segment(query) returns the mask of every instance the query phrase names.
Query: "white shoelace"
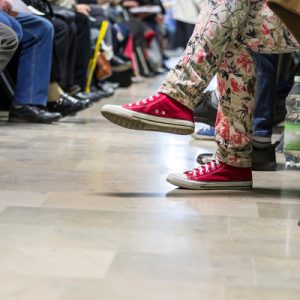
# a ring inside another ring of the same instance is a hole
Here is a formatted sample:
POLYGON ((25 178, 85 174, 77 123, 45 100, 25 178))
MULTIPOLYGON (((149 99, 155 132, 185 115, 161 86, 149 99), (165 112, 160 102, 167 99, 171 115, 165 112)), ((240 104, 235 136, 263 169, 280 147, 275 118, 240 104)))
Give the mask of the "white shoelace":
POLYGON ((215 168, 220 166, 220 161, 219 163, 218 159, 214 159, 216 160, 212 161, 209 163, 202 165, 201 165, 197 168, 194 169, 190 172, 193 172, 193 176, 196 176, 198 171, 199 172, 201 176, 202 175, 204 174, 204 170, 207 174, 208 173, 210 172, 210 167, 212 171, 213 170, 217 169, 215 168))
POLYGON ((159 97, 159 93, 156 93, 155 95, 145 99, 144 100, 135 102, 136 105, 140 105, 140 102, 144 102, 142 103, 147 104, 149 99, 149 101, 154 101, 154 97, 155 98, 159 97))

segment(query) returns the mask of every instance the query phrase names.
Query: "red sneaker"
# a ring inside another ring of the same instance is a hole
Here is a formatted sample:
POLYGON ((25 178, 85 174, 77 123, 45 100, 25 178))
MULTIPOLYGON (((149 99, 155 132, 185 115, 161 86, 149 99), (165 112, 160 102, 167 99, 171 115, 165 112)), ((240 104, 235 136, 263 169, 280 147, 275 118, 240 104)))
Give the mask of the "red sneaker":
POLYGON ((252 189, 252 173, 251 168, 241 168, 230 166, 218 161, 219 160, 215 160, 204 165, 200 165, 199 167, 181 174, 172 174, 168 176, 167 181, 170 183, 182 188, 193 189, 195 190, 200 189, 252 189))
POLYGON ((192 110, 191 110, 177 101, 161 93, 157 93, 156 95, 140 101, 130 104, 126 104, 122 106, 116 105, 104 105, 101 111, 103 116, 110 121, 120 126, 131 129, 140 130, 146 130, 164 132, 185 135, 189 135, 194 132, 194 118, 192 110))

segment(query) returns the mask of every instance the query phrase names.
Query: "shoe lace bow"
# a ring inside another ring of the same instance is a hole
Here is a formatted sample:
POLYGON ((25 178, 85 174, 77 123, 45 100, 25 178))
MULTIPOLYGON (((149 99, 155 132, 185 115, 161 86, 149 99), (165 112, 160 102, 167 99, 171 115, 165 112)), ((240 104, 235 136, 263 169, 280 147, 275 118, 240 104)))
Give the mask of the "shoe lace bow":
POLYGON ((195 177, 198 173, 199 172, 201 176, 202 175, 203 175, 205 171, 205 173, 209 173, 212 169, 212 171, 216 169, 216 167, 219 167, 220 165, 220 163, 218 159, 216 159, 212 161, 203 165, 201 165, 197 168, 195 168, 191 171, 189 172, 192 173, 195 177))
POLYGON ((155 98, 159 97, 159 93, 156 93, 156 94, 150 97, 140 101, 135 102, 136 105, 140 105, 140 102, 144 103, 142 104, 147 104, 149 99, 149 101, 154 101, 154 97, 155 98))

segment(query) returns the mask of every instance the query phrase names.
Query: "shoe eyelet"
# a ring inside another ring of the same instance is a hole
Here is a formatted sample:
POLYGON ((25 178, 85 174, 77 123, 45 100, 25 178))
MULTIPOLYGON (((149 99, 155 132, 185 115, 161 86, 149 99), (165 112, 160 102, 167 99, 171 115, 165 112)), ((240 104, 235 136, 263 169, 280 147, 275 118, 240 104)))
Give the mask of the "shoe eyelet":
POLYGON ((155 110, 155 113, 158 114, 160 112, 157 110, 155 110))
POLYGON ((165 115, 166 114, 165 111, 162 111, 162 115, 165 115))

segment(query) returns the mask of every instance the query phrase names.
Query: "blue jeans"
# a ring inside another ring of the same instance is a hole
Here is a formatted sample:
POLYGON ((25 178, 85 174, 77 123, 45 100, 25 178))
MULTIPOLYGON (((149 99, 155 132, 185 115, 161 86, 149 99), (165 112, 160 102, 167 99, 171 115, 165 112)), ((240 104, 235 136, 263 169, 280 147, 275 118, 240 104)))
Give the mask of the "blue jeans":
POLYGON ((14 105, 29 105, 27 104, 45 106, 48 99, 48 88, 50 77, 53 43, 53 25, 47 20, 38 16, 20 13, 16 19, 1 11, 0 14, 0 22, 2 22, 14 30, 16 33, 20 42, 21 51, 20 56, 14 98, 14 105))
POLYGON ((274 109, 276 101, 281 101, 286 98, 291 88, 291 80, 286 80, 282 78, 277 76, 277 69, 278 65, 279 55, 275 54, 255 54, 253 56, 256 64, 257 84, 257 88, 256 101, 253 124, 253 130, 254 128, 253 136, 262 137, 271 137, 273 132, 272 130, 273 126, 274 113, 274 109))
POLYGON ((273 119, 273 111, 276 98, 277 94, 277 77, 278 55, 268 54, 253 54, 256 66, 257 82, 257 88, 255 110, 254 114, 253 127, 253 136, 264 137, 272 137, 273 119))

